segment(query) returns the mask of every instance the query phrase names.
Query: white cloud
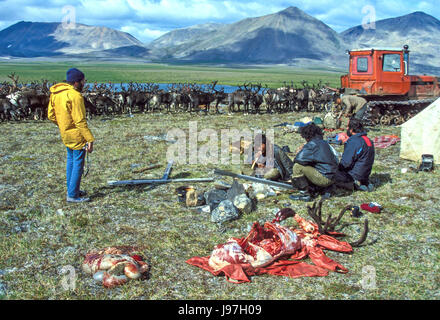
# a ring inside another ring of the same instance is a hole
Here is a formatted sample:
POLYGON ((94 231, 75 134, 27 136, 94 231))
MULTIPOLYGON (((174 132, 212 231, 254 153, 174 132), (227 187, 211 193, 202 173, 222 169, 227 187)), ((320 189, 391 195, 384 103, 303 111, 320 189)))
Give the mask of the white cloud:
POLYGON ((249 17, 255 17, 270 14, 284 9, 289 6, 296 6, 310 15, 322 21, 339 32, 362 23, 365 16, 361 9, 367 5, 372 5, 375 10, 377 20, 403 15, 416 11, 423 11, 435 17, 440 18, 440 8, 438 0, 411 1, 403 0, 313 0, 242 0, 238 1, 232 0, 105 0, 89 1, 83 0, 76 2, 61 0, 5 0, 0 2, 0 27, 5 27, 22 20, 44 22, 61 22, 64 16, 62 9, 66 6, 74 6, 76 11, 76 22, 92 25, 106 26, 120 30, 128 30, 135 36, 144 41, 170 30, 208 22, 231 23, 249 17))
POLYGON ((128 25, 121 27, 120 31, 126 32, 130 34, 145 43, 149 42, 159 37, 168 32, 168 31, 153 29, 140 25, 136 24, 137 25, 128 25))

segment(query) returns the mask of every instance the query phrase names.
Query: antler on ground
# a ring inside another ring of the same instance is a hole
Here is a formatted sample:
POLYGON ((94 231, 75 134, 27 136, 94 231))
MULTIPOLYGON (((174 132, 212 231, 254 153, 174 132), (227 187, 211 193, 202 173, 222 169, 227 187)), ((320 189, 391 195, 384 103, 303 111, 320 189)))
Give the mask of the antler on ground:
MULTIPOLYGON (((353 205, 348 205, 344 207, 336 218, 332 218, 332 214, 329 215, 324 223, 322 216, 322 205, 325 200, 321 200, 317 203, 315 200, 312 207, 307 206, 309 216, 313 219, 316 224, 317 224, 319 233, 324 234, 329 234, 329 232, 334 232, 337 226, 345 213, 351 209, 353 205)), ((368 222, 367 218, 364 222, 364 229, 359 240, 354 242, 350 243, 353 247, 357 247, 361 245, 366 239, 369 231, 368 222)))
POLYGON ((364 229, 362 234, 359 240, 351 243, 349 244, 353 247, 357 247, 361 245, 366 239, 368 235, 369 229, 368 223, 368 219, 365 219, 364 224, 364 229))

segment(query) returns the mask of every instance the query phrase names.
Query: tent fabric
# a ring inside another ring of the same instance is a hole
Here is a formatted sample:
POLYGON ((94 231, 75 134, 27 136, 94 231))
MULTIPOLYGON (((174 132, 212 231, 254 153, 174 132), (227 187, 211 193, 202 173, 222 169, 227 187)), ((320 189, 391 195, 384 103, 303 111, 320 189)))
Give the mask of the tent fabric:
POLYGON ((400 157, 404 159, 415 161, 421 161, 422 154, 432 154, 434 157, 434 161, 439 161, 440 157, 440 98, 403 124, 401 126, 401 144, 400 157))

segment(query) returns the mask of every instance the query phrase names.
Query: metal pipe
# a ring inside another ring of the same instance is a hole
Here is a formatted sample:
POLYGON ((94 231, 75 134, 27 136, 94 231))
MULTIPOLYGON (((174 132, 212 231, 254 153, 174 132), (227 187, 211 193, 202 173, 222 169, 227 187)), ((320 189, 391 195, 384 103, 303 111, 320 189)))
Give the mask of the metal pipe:
POLYGON ((133 180, 113 181, 109 181, 106 183, 110 186, 136 185, 147 184, 156 184, 177 183, 184 183, 191 182, 189 183, 206 182, 213 182, 215 178, 198 178, 186 179, 182 178, 183 179, 141 179, 133 180))
POLYGON ((223 170, 215 169, 213 174, 216 174, 224 176, 229 176, 234 178, 238 178, 255 182, 269 185, 273 186, 287 189, 292 190, 297 190, 291 184, 274 181, 261 178, 257 178, 252 176, 237 174, 223 170))

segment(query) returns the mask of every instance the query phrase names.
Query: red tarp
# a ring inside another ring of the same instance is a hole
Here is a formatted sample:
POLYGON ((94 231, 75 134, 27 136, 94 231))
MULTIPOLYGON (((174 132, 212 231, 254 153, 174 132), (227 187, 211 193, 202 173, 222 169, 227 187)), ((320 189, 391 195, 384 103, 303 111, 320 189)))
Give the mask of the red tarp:
MULTIPOLYGON (((218 270, 213 269, 209 264, 210 256, 204 257, 194 257, 186 261, 188 264, 196 266, 210 272, 215 276, 224 275, 229 282, 236 283, 251 282, 250 277, 258 275, 267 274, 282 276, 287 276, 293 278, 304 277, 327 276, 329 270, 341 273, 346 273, 349 271, 340 264, 326 256, 323 249, 347 253, 353 252, 350 244, 346 242, 337 240, 332 236, 344 236, 344 234, 334 232, 329 235, 320 235, 316 230, 312 232, 306 232, 302 230, 292 230, 298 235, 300 243, 299 248, 293 255, 286 255, 266 266, 254 268, 250 263, 241 263, 229 264, 218 270), (313 265, 300 261, 308 256, 315 265, 313 265)), ((236 239, 240 246, 247 241, 247 238, 236 239)), ((316 224, 311 223, 297 216, 302 221, 317 228, 316 224)), ((274 240, 279 242, 279 239, 274 240)))

